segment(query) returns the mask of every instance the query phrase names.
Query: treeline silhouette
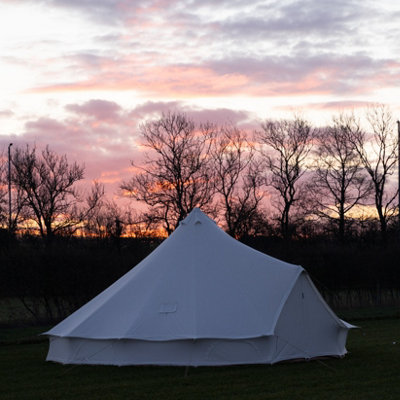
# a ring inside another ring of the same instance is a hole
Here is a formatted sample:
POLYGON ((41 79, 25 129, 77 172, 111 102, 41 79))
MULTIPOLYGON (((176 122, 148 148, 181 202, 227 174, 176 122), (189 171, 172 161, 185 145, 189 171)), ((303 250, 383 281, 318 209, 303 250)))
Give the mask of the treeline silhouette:
POLYGON ((136 172, 129 181, 121 182, 121 193, 147 206, 139 211, 121 207, 114 201, 107 200, 103 186, 96 181, 86 192, 79 191, 76 184, 84 178, 84 168, 77 163, 69 164, 66 155, 59 155, 48 147, 40 152, 34 147, 15 147, 8 166, 6 156, 0 172, 1 265, 0 270, 1 297, 18 299, 35 321, 59 320, 108 286, 135 265, 155 248, 165 235, 169 235, 194 207, 200 207, 213 218, 231 235, 259 250, 286 261, 304 266, 329 303, 335 308, 399 304, 399 233, 397 192, 390 180, 396 168, 397 148, 394 119, 387 106, 379 105, 367 110, 366 121, 369 130, 352 114, 341 114, 333 118, 331 125, 318 129, 299 116, 289 120, 268 120, 260 125, 260 129, 250 133, 233 125, 197 124, 186 115, 179 113, 168 113, 156 120, 147 121, 140 126, 142 145, 149 150, 140 166, 133 164, 136 172), (8 206, 8 182, 12 188, 11 214, 8 206))
MULTIPOLYGON (((71 313, 110 285, 132 268, 158 246, 163 239, 159 238, 122 238, 117 242, 112 239, 99 239, 74 237, 66 238, 58 238, 48 247, 40 237, 25 237, 9 242, 9 237, 5 235, 1 244, 0 259, 0 286, 1 298, 12 299, 25 307, 27 318, 38 323, 58 321, 71 313)), ((308 272, 325 299, 336 310, 345 308, 400 305, 400 250, 397 235, 389 233, 389 239, 385 245, 373 238, 357 237, 344 243, 324 237, 309 239, 285 240, 277 236, 249 236, 242 240, 247 245, 280 259, 303 266, 308 272)))

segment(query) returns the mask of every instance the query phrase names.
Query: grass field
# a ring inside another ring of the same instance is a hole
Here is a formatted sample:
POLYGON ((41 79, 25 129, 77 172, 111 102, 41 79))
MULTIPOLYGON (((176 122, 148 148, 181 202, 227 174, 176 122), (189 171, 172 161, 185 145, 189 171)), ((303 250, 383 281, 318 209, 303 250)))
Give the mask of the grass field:
POLYGON ((271 366, 241 366, 212 368, 208 367, 190 368, 188 376, 184 377, 185 368, 180 367, 118 367, 96 366, 65 366, 44 361, 47 350, 47 341, 36 335, 47 328, 0 328, 0 400, 31 399, 77 399, 227 399, 302 399, 381 400, 400 399, 400 319, 396 318, 375 319, 357 320, 357 325, 361 327, 350 332, 347 348, 350 353, 343 359, 333 359, 296 363, 279 364, 271 366))

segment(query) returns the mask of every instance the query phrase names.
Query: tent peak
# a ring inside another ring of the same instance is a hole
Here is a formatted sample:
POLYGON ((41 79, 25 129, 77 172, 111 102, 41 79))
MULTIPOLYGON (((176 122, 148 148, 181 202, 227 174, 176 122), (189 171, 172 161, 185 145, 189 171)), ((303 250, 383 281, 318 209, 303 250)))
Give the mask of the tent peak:
POLYGON ((204 223, 207 221, 212 221, 206 214, 202 212, 200 208, 196 207, 180 222, 180 225, 199 225, 204 223))

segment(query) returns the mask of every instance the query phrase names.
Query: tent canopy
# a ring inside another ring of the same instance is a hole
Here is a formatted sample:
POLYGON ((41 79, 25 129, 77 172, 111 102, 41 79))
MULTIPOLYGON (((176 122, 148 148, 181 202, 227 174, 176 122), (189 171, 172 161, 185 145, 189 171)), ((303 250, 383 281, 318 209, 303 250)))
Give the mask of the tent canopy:
POLYGON ((168 239, 139 264, 95 298, 46 333, 50 338, 49 360, 67 363, 128 364, 213 365, 251 363, 256 362, 269 363, 292 358, 308 358, 324 355, 344 355, 347 331, 352 326, 337 318, 321 297, 302 267, 284 262, 259 252, 235 240, 223 231, 199 209, 194 209, 168 239))

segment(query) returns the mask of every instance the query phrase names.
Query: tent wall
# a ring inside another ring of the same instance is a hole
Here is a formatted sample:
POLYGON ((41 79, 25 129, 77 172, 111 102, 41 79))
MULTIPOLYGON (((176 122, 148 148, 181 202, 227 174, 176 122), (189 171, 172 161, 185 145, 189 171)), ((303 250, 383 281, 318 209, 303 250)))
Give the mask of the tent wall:
POLYGON ((50 336, 50 346, 47 360, 71 364, 143 365, 217 366, 239 364, 270 364, 289 359, 307 359, 323 356, 343 356, 346 352, 345 344, 349 327, 335 315, 321 297, 305 271, 298 278, 279 313, 275 327, 275 335, 238 339, 204 339, 172 340, 104 339, 96 339, 50 336))

